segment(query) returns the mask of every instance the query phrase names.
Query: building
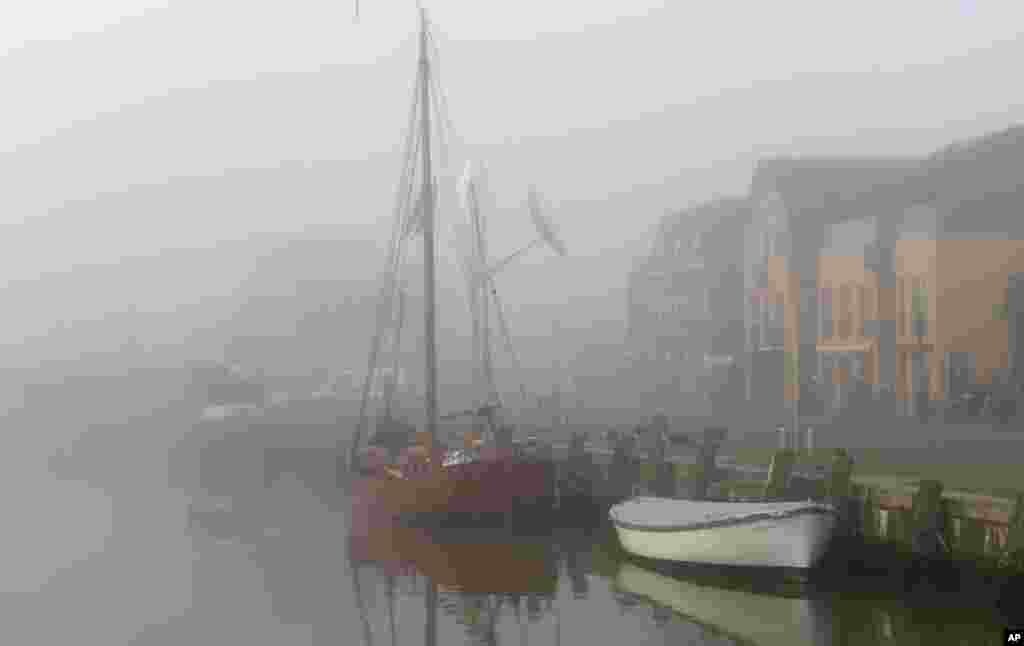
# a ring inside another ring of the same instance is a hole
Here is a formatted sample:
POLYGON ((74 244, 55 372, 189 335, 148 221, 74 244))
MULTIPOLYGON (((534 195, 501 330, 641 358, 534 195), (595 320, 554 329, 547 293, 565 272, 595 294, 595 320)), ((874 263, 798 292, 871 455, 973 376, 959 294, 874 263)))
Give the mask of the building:
POLYGON ((1018 170, 1024 160, 1024 127, 1017 127, 944 148, 925 160, 916 181, 910 186, 907 215, 901 237, 896 244, 897 303, 899 392, 910 413, 922 413, 925 406, 946 414, 968 393, 1013 400, 1019 398, 1022 357, 1016 342, 1024 328, 1020 284, 1024 269, 1024 181, 1018 170))
MULTIPOLYGON (((759 299, 763 304, 749 318, 751 328, 757 330, 762 311, 782 308, 783 333, 763 325, 780 337, 790 360, 775 360, 774 381, 769 376, 761 386, 774 389, 771 383, 800 378, 800 391, 787 390, 786 399, 800 402, 797 412, 815 408, 808 400, 820 402, 820 412, 830 417, 847 413, 926 415, 932 410, 949 411, 967 393, 991 394, 1000 387, 1013 390, 1014 367, 1024 362, 1017 347, 1021 326, 1020 282, 1024 229, 1024 181, 1011 171, 1024 160, 1024 129, 1018 128, 948 148, 916 163, 901 160, 818 163, 822 168, 791 168, 782 187, 759 200, 775 209, 776 237, 797 243, 762 261, 770 290, 759 299), (814 274, 805 273, 811 253, 817 254, 814 274), (835 171, 835 182, 825 182, 822 167, 835 171), (802 174, 809 190, 793 189, 802 174), (807 352, 807 339, 814 339, 813 352, 807 352), (793 292, 801 290, 799 311, 793 292), (799 347, 785 339, 800 337, 799 347)), ((773 219, 755 212, 755 222, 773 219)))
POLYGON ((735 360, 742 356, 743 336, 742 279, 742 238, 749 214, 745 199, 730 198, 713 201, 663 217, 649 257, 632 273, 630 280, 628 344, 634 360, 635 383, 648 394, 644 406, 665 410, 672 415, 707 416, 727 409, 724 402, 741 394, 742 378, 735 360))
MULTIPOLYGON (((824 284, 862 280, 864 258, 872 255, 878 236, 873 224, 843 224, 877 212, 917 170, 918 161, 902 159, 774 159, 761 161, 755 169, 749 196, 752 211, 751 224, 745 235, 745 287, 748 294, 745 322, 747 333, 746 363, 748 412, 760 419, 775 418, 777 424, 799 414, 816 416, 827 413, 829 392, 824 380, 828 355, 840 356, 837 377, 842 377, 842 360, 862 351, 847 344, 822 344, 819 335, 823 324, 820 284, 821 255, 838 259, 825 261, 825 272, 840 272, 824 284)), ((845 295, 849 287, 838 290, 845 295)))
POLYGON ((946 147, 925 158, 850 158, 768 159, 757 164, 746 200, 720 200, 665 217, 650 255, 630 278, 630 347, 644 377, 631 380, 651 395, 648 405, 670 409, 664 402, 687 403, 707 415, 713 407, 685 395, 728 391, 704 366, 730 356, 743 359, 731 372, 742 375, 746 416, 764 421, 766 428, 817 418, 828 421, 843 417, 949 414, 968 393, 1020 403, 1024 368, 1024 228, 1024 126, 946 147), (733 316, 742 321, 742 333, 733 332, 733 316))

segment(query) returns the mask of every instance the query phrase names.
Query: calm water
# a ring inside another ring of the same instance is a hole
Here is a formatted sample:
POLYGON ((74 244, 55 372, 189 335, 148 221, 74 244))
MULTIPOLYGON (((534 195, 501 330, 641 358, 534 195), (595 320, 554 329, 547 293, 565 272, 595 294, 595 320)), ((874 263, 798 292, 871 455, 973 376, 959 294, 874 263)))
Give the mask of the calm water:
POLYGON ((188 497, 167 487, 162 477, 131 472, 120 483, 111 475, 103 485, 22 478, 21 492, 33 488, 32 498, 7 490, 4 503, 15 521, 5 537, 3 624, 6 644, 336 644, 369 646, 483 644, 553 645, 646 644, 880 645, 887 644, 971 645, 999 643, 998 619, 965 611, 907 609, 897 600, 808 599, 750 592, 669 577, 617 559, 604 532, 568 531, 541 537, 514 537, 483 531, 452 537, 431 537, 413 533, 376 536, 362 564, 349 561, 345 515, 323 505, 303 483, 288 475, 268 489, 234 501, 230 511, 188 514, 188 497))

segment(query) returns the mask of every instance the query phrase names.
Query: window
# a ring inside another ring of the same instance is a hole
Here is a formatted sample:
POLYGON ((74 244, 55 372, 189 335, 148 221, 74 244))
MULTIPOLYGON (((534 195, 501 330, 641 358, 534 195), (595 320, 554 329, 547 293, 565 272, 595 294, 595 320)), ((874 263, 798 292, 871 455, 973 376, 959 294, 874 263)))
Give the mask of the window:
POLYGON ((843 284, 840 288, 840 314, 839 336, 844 339, 849 338, 852 334, 852 305, 851 301, 852 293, 851 285, 847 284, 843 284))
POLYGON ((857 285, 857 298, 855 318, 854 319, 856 327, 852 332, 857 339, 863 337, 863 324, 866 318, 867 308, 868 304, 867 299, 867 291, 864 285, 857 285))
POLYGON ((897 282, 897 307, 898 333, 901 338, 907 336, 907 310, 907 301, 906 278, 900 277, 897 282))
POLYGON ((927 337, 927 323, 929 316, 928 296, 925 277, 917 277, 914 281, 911 306, 912 326, 912 335, 919 337, 927 337))
POLYGON ((833 295, 834 291, 832 287, 828 285, 823 291, 821 296, 823 309, 822 321, 822 325, 824 332, 824 336, 830 338, 834 336, 835 332, 833 325, 834 319, 834 310, 833 295))

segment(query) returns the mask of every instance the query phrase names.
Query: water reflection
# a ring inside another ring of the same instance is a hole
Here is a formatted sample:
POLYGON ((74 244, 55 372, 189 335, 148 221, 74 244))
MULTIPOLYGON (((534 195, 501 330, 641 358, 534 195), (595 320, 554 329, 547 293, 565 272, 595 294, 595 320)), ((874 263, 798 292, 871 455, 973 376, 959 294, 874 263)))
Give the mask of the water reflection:
POLYGON ((892 644, 985 644, 998 637, 999 623, 990 616, 954 608, 910 608, 899 599, 808 596, 806 590, 770 589, 722 580, 709 581, 675 570, 667 572, 622 559, 611 532, 561 531, 542 536, 516 536, 492 530, 438 533, 409 528, 350 526, 345 516, 331 511, 294 480, 275 486, 262 503, 240 501, 192 516, 197 544, 207 545, 217 536, 233 536, 235 550, 260 571, 274 614, 282 624, 308 627, 314 644, 361 643, 367 646, 388 646, 452 644, 536 646, 570 644, 721 644, 882 646, 892 644))
POLYGON ((663 608, 667 608, 698 623, 716 628, 762 646, 813 646, 824 643, 820 618, 815 615, 814 605, 807 599, 755 594, 742 591, 702 585, 682 579, 673 578, 624 562, 617 575, 615 584, 623 590, 652 601, 663 608))

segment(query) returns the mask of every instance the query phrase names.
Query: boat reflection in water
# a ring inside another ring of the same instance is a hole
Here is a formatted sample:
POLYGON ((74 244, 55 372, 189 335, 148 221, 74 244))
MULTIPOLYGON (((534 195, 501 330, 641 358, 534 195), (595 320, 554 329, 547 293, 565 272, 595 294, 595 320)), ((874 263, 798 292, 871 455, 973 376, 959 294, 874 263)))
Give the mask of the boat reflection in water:
MULTIPOLYGON (((422 590, 425 604, 425 645, 438 645, 438 615, 441 610, 455 616, 475 643, 498 644, 498 621, 504 609, 510 608, 518 619, 524 644, 528 629, 524 620, 536 621, 545 609, 552 610, 558 583, 557 554, 548 541, 515 539, 496 535, 488 531, 454 534, 442 534, 421 528, 382 523, 350 528, 348 555, 355 597, 361 617, 363 640, 366 646, 374 646, 375 638, 371 616, 375 589, 364 584, 369 577, 383 575, 387 600, 387 639, 381 643, 398 644, 397 627, 408 630, 409 622, 396 620, 400 588, 422 590)), ((420 643, 418 638, 408 643, 420 643)))
POLYGON ((700 624, 760 646, 816 646, 829 643, 830 629, 825 615, 814 600, 753 593, 742 590, 703 585, 686 580, 667 576, 629 563, 622 563, 614 582, 621 591, 646 598, 700 624))

